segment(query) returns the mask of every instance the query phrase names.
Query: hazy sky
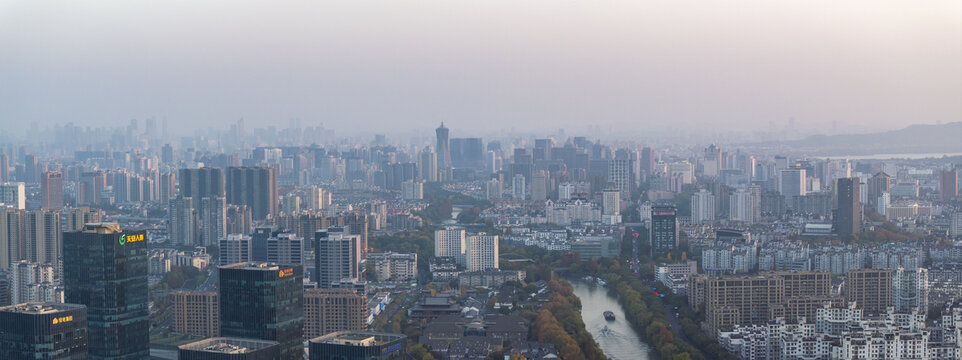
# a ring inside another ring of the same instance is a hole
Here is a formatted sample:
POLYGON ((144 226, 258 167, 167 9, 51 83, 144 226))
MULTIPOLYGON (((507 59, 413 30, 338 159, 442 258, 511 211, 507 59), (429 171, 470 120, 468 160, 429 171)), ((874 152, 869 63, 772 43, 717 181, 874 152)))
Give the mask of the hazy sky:
POLYGON ((0 0, 0 122, 4 127, 32 122, 113 125, 148 116, 168 116, 172 130, 203 126, 223 127, 243 116, 252 127, 273 123, 285 127, 291 117, 341 130, 363 128, 378 131, 434 127, 442 120, 452 128, 583 129, 585 124, 638 129, 646 126, 708 128, 781 126, 792 116, 800 127, 837 123, 859 127, 897 128, 908 124, 962 121, 962 0, 779 1, 775 0, 685 1, 612 0, 570 1, 349 0, 343 1, 22 1, 0 0))

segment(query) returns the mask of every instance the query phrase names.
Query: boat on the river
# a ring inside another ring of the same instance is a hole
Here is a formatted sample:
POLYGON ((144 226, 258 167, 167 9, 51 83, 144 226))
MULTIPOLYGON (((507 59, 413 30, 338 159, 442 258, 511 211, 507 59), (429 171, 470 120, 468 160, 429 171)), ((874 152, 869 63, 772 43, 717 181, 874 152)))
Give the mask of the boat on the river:
POLYGON ((610 321, 614 321, 616 319, 615 315, 612 311, 608 310, 610 311, 605 311, 603 314, 606 320, 610 321))
POLYGON ((606 335, 610 333, 610 329, 606 326, 603 326, 605 327, 601 330, 601 334, 606 335))

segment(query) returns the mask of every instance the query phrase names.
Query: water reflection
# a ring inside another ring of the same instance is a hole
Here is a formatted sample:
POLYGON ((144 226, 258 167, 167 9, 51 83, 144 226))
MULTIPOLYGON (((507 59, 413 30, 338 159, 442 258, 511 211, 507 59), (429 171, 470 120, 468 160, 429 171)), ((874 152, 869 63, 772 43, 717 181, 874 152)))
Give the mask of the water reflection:
POLYGON ((650 358, 650 347, 641 341, 638 335, 625 319, 624 313, 616 298, 609 295, 606 288, 578 280, 572 282, 575 295, 580 298, 582 305, 582 315, 586 328, 593 336, 600 347, 609 358, 621 360, 645 360, 650 358), (607 321, 602 314, 606 310, 611 310, 616 316, 616 321, 607 321), (605 332, 602 330, 607 326, 609 331, 605 332))

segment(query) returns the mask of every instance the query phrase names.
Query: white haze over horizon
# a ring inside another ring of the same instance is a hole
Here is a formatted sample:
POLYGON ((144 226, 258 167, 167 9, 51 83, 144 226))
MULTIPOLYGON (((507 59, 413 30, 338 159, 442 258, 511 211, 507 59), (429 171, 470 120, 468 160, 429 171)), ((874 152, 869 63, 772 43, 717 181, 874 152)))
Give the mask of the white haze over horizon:
POLYGON ((962 1, 821 0, 807 1, 736 0, 728 1, 524 1, 390 0, 318 1, 34 1, 0 0, 0 127, 15 130, 36 121, 41 127, 71 122, 82 126, 117 126, 134 118, 167 117, 171 131, 212 127, 220 129, 243 117, 250 128, 272 125, 287 127, 290 118, 347 132, 363 130, 390 132, 434 128, 442 121, 451 128, 470 130, 583 131, 590 125, 610 131, 647 129, 760 130, 784 126, 791 120, 803 131, 858 132, 901 128, 911 124, 962 121, 962 1))

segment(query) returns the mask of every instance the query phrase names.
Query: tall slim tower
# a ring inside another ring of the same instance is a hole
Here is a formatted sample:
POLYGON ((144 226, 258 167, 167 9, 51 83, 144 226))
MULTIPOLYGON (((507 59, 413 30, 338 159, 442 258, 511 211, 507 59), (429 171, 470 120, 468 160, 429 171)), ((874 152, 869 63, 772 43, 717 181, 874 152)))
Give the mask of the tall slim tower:
POLYGON ((438 154, 429 148, 426 148, 420 153, 418 166, 420 174, 420 178, 429 182, 437 182, 439 173, 438 168, 438 154))
POLYGON ((9 158, 6 154, 0 153, 0 182, 9 181, 10 177, 9 176, 9 158))
POLYGON ((651 245, 651 256, 654 258, 656 254, 668 253, 675 249, 678 245, 679 235, 679 226, 678 228, 676 209, 674 206, 653 206, 651 214, 651 223, 649 227, 649 237, 651 245))
POLYGON ((880 171, 868 179, 867 189, 868 193, 867 203, 871 205, 877 205, 879 198, 883 196, 883 194, 890 192, 890 176, 883 171, 880 171))
POLYGON ((836 212, 835 217, 836 229, 839 237, 846 237, 857 233, 861 231, 862 217, 862 209, 860 199, 860 181, 858 177, 852 178, 839 178, 836 182, 836 212))
POLYGON ((101 171, 95 171, 93 172, 85 172, 81 174, 81 179, 78 185, 78 196, 77 203, 84 205, 95 205, 101 203, 101 194, 106 185, 106 179, 105 174, 101 171))
POLYGON ((64 206, 63 193, 63 176, 61 172, 57 171, 52 171, 50 172, 44 172, 41 176, 42 207, 45 209, 59 209, 64 206))
POLYGON ((227 233, 227 206, 225 197, 206 197, 201 199, 201 219, 202 223, 201 232, 201 243, 206 246, 214 245, 218 244, 219 239, 224 238, 227 233))
POLYGON ((715 218, 715 196, 710 192, 704 189, 700 189, 697 193, 693 194, 691 201, 691 214, 692 222, 700 224, 713 222, 715 218))
POLYGON ((449 129, 444 126, 442 121, 440 126, 436 129, 437 144, 436 148, 437 150, 438 168, 439 172, 438 181, 450 181, 452 176, 452 171, 451 154, 449 144, 449 129))
POLYGON ((149 326, 147 266, 147 244, 145 231, 123 231, 117 223, 86 224, 82 231, 64 233, 64 294, 66 303, 87 305, 89 353, 91 359, 108 359, 137 360, 149 358, 149 326))
POLYGON ((61 221, 59 212, 46 210, 27 211, 24 223, 24 229, 26 249, 26 258, 31 261, 43 263, 57 264, 57 260, 61 256, 62 242, 61 221))
POLYGON ((10 265, 15 263, 25 258, 25 250, 26 246, 24 242, 25 211, 16 209, 6 208, 0 208, 0 268, 5 269, 9 269, 10 265))
POLYGON ((192 198, 183 196, 178 196, 168 200, 168 233, 172 244, 192 246, 196 245, 200 245, 195 238, 197 226, 195 220, 195 212, 192 210, 194 202, 192 198))
POLYGON ((941 171, 940 186, 941 197, 943 201, 950 201, 956 198, 958 195, 959 184, 958 179, 958 169, 951 169, 941 171))

